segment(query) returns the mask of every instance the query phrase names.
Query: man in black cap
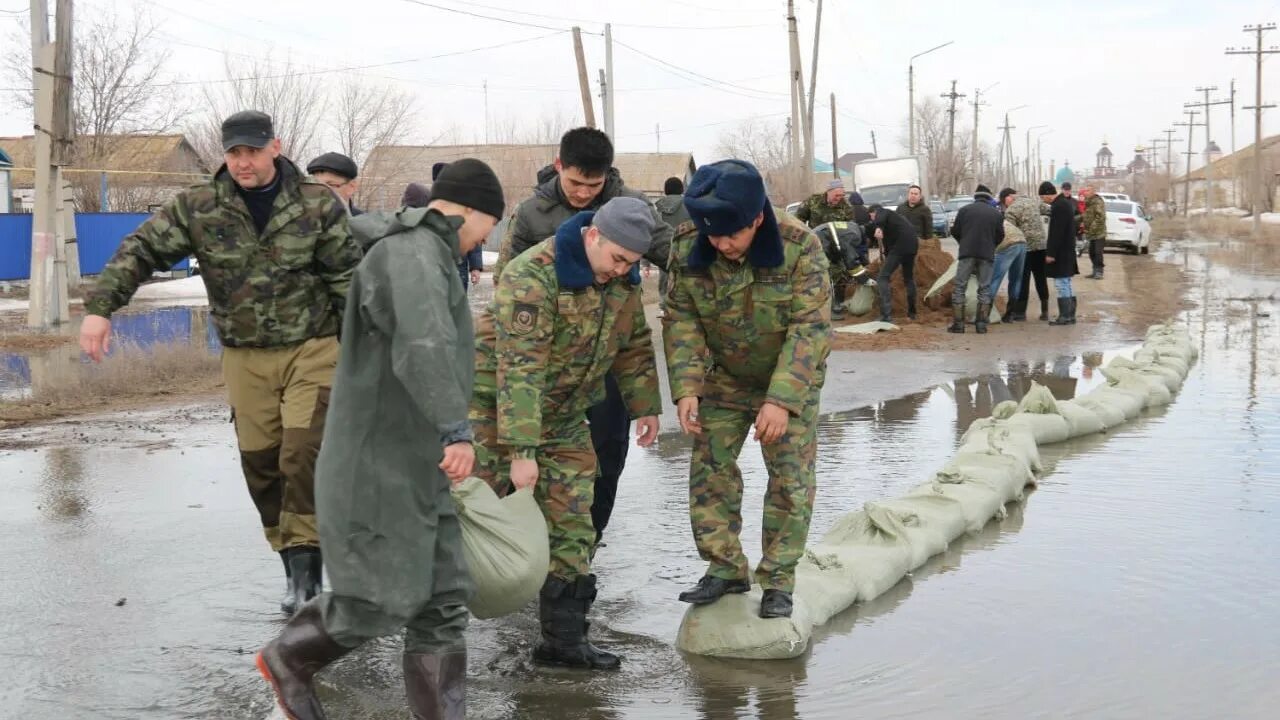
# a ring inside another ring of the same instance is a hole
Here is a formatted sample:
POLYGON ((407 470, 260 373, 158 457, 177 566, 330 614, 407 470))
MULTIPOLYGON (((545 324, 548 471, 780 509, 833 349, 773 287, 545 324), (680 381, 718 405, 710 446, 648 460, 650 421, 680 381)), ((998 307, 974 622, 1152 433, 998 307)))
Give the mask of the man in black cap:
POLYGON ((142 281, 193 254, 199 261, 213 319, 222 345, 222 370, 233 415, 242 469, 269 544, 282 557, 288 590, 280 608, 289 614, 320 591, 322 566, 314 507, 314 468, 322 437, 330 387, 339 351, 337 337, 352 275, 362 253, 351 237, 346 209, 327 187, 309 179, 282 153, 270 116, 253 110, 230 115, 221 126, 225 163, 207 184, 180 193, 124 240, 87 294, 80 341, 84 351, 97 362, 108 349, 112 313, 126 305, 142 281))
MULTIPOLYGON (((483 243, 476 245, 473 249, 466 253, 458 265, 458 270, 464 289, 468 291, 470 286, 478 283, 480 274, 483 270, 483 243)), ((448 165, 444 162, 435 162, 432 169, 432 182, 434 183, 448 165)), ((409 188, 406 188, 406 198, 409 193, 409 188)), ((411 183, 410 188, 417 184, 411 183)))
POLYGON ((332 590, 307 603, 257 657, 257 668, 271 684, 288 718, 307 720, 325 717, 311 683, 315 673, 368 640, 406 628, 403 667, 408 702, 414 718, 460 720, 465 714, 467 601, 473 589, 463 559, 462 538, 449 487, 470 475, 475 458, 468 416, 475 351, 470 305, 453 269, 458 258, 484 239, 504 210, 503 192, 495 173, 480 160, 464 159, 452 163, 438 179, 427 207, 398 210, 355 272, 343 325, 344 339, 329 412, 333 421, 320 456, 316 500, 332 590))
POLYGON ((892 312, 891 280, 893 272, 900 267, 908 304, 908 316, 912 321, 917 318, 916 300, 917 290, 914 279, 914 264, 919 247, 919 237, 912 223, 894 211, 875 203, 869 208, 870 228, 874 237, 880 241, 882 250, 881 266, 877 280, 880 296, 880 321, 891 322, 892 312))
POLYGON ((975 328, 978 334, 986 334, 993 296, 991 285, 996 248, 1005 238, 1002 213, 991 205, 992 193, 986 186, 979 184, 976 189, 973 202, 960 209, 952 225, 951 234, 959 243, 957 265, 952 300, 953 322, 948 331, 954 333, 963 333, 965 318, 965 296, 969 278, 976 275, 978 300, 975 328))
POLYGON ((307 173, 315 179, 331 188, 342 200, 354 218, 364 212, 353 205, 353 199, 359 188, 357 166, 351 158, 343 154, 335 152, 327 152, 310 161, 307 167, 307 173))

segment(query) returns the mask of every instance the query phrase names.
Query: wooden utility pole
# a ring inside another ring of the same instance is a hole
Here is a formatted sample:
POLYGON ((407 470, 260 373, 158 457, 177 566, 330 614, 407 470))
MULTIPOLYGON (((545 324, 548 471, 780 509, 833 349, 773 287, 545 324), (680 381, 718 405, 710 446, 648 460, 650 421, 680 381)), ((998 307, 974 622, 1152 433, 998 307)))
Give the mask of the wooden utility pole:
POLYGON ((982 89, 975 88, 974 99, 972 103, 974 110, 973 124, 971 142, 971 164, 974 184, 978 183, 979 166, 979 136, 978 132, 979 128, 980 107, 984 105, 981 100, 982 89))
POLYGON ((594 111, 589 84, 580 27, 574 26, 572 30, 574 49, 577 67, 580 90, 584 113, 584 119, 586 126, 594 128, 596 124, 594 111))
POLYGON ((1276 106, 1262 104, 1262 63, 1264 55, 1278 53, 1280 49, 1274 47, 1266 49, 1262 46, 1263 33, 1275 29, 1274 23, 1245 26, 1244 32, 1255 34, 1255 46, 1251 49, 1246 48, 1242 49, 1228 48, 1226 54, 1250 54, 1255 56, 1255 105, 1241 108, 1247 110, 1252 109, 1255 113, 1255 139, 1253 153, 1253 187, 1251 207, 1253 219, 1252 228, 1255 238, 1261 234, 1261 224, 1260 215, 1267 204, 1263 202, 1262 154, 1262 110, 1276 106))
POLYGON ((873 147, 873 156, 878 158, 878 147, 874 129, 870 131, 872 149, 873 147))
POLYGON ((48 6, 46 0, 30 0, 33 70, 35 85, 35 179, 29 295, 28 326, 35 329, 46 329, 69 322, 67 252, 65 225, 59 221, 65 212, 61 167, 70 161, 72 139, 71 110, 71 68, 72 0, 56 0, 55 42, 50 42, 48 23, 48 6))
POLYGON ((611 119, 608 103, 609 88, 605 70, 600 68, 598 72, 599 76, 601 105, 602 111, 602 122, 603 128, 606 134, 610 134, 608 128, 610 127, 611 119))
POLYGON ((818 67, 820 32, 823 2, 818 0, 817 4, 813 45, 811 71, 809 82, 809 90, 805 120, 805 160, 806 174, 813 171, 815 155, 815 104, 817 71, 818 67))
POLYGON ((1205 129, 1205 200, 1206 218, 1210 218, 1213 210, 1213 162, 1210 156, 1210 150, 1213 145, 1211 134, 1211 106, 1228 104, 1229 101, 1210 101, 1210 92, 1218 90, 1217 86, 1198 87, 1194 90, 1204 93, 1204 101, 1197 103, 1184 103, 1184 107, 1199 107, 1203 108, 1205 119, 1204 125, 1205 129))
POLYGON ((655 122, 655 141, 656 143, 655 152, 659 153, 661 152, 660 137, 660 124, 655 122))
POLYGON ((1012 147, 1011 130, 1016 128, 1010 124, 1008 112, 1006 113, 1004 125, 999 128, 1003 133, 1001 144, 1001 156, 999 160, 1001 171, 1005 176, 1003 182, 997 184, 1006 185, 1010 185, 1014 184, 1015 167, 1014 155, 1012 147))
POLYGON ((831 126, 832 152, 833 177, 840 180, 840 169, 838 163, 839 157, 837 139, 837 120, 836 99, 834 93, 830 93, 831 126))
MULTIPOLYGON (((792 170, 792 176, 797 183, 801 179, 799 168, 803 161, 801 146, 801 103, 804 98, 797 25, 794 9, 794 0, 788 0, 787 9, 789 65, 789 80, 791 100, 790 135, 790 159, 792 170)), ((806 184, 797 188, 802 192, 808 189, 806 184)))
POLYGON ((1172 185, 1172 166, 1173 162, 1172 157, 1172 145, 1181 141, 1180 139, 1176 139, 1172 136, 1177 132, 1176 129, 1167 129, 1162 131, 1166 136, 1164 142, 1166 150, 1165 158, 1166 174, 1168 182, 1168 188, 1166 196, 1166 204, 1172 204, 1175 198, 1174 191, 1172 185))
POLYGON ((957 80, 952 80, 951 85, 951 91, 940 96, 950 100, 948 112, 949 118, 948 145, 946 166, 948 173, 948 190, 955 194, 956 186, 954 143, 956 108, 957 99, 965 97, 965 94, 956 92, 957 80))
POLYGON ((1185 123, 1174 123, 1175 126, 1183 126, 1187 127, 1188 134, 1187 141, 1187 149, 1183 154, 1187 156, 1186 169, 1186 173, 1184 179, 1183 215, 1188 217, 1189 209, 1189 201, 1191 165, 1194 152, 1192 148, 1194 128, 1204 125, 1201 123, 1195 123, 1195 116, 1199 114, 1199 111, 1189 109, 1185 111, 1189 120, 1185 123))

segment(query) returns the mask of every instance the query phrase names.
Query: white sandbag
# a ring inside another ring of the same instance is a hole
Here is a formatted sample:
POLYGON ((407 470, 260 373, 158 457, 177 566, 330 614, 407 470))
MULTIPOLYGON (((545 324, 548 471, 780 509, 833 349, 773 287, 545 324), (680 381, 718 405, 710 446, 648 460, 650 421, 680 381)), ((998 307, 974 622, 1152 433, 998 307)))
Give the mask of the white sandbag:
POLYGON ((1170 391, 1163 380, 1130 370, 1117 367, 1100 369, 1109 384, 1116 387, 1130 387, 1139 392, 1145 391, 1145 407, 1156 407, 1165 405, 1171 402, 1172 396, 1170 391))
POLYGON ((1024 395, 1022 399, 1018 404, 1018 412, 1037 414, 1058 414, 1057 402, 1049 389, 1037 382, 1033 381, 1031 387, 1024 395))
MULTIPOLYGON (((1107 426, 1103 419, 1092 409, 1078 402, 1069 400, 1057 402, 1057 408, 1060 414, 1066 419, 1071 430, 1071 437, 1074 438, 1102 432, 1107 426)), ((1121 422, 1124 414, 1118 413, 1121 422)))
POLYGON ((1157 364, 1153 361, 1142 362, 1121 357, 1115 357, 1106 367, 1116 369, 1124 369, 1142 375, 1160 380, 1171 392, 1176 391, 1181 387, 1183 376, 1176 370, 1157 364))
POLYGON ((945 498, 938 497, 931 499, 901 499, 878 502, 868 502, 864 508, 868 515, 874 517, 879 513, 891 514, 899 522, 899 531, 906 539, 911 550, 910 569, 920 567, 932 556, 945 550, 951 541, 964 531, 964 519, 962 511, 958 504, 945 498))
POLYGON ((851 573, 858 601, 866 601, 878 596, 898 582, 911 568, 912 552, 901 526, 890 517, 883 515, 872 517, 865 509, 843 515, 806 556, 837 562, 851 573))
POLYGON ((1194 347, 1188 342, 1184 342, 1168 338, 1161 338, 1147 341, 1143 344, 1143 349, 1154 350, 1166 355, 1179 358, 1189 363, 1195 359, 1196 353, 1194 347))
POLYGON ((976 452, 959 451, 944 467, 943 473, 958 473, 973 479, 973 482, 989 485, 997 490, 1001 497, 1002 503, 1021 498, 1026 487, 1035 483, 1035 476, 1029 464, 1014 456, 976 452))
POLYGON ((983 527, 988 520, 1001 514, 1004 503, 1002 489, 990 483, 956 472, 937 472, 933 481, 920 485, 908 491, 905 498, 941 496, 955 500, 962 511, 967 532, 975 532, 983 527))
POLYGON ((873 335, 880 332, 895 332, 900 330, 899 326, 889 322, 879 321, 871 321, 841 326, 835 328, 835 332, 846 334, 873 335))
POLYGON ((1036 473, 1040 473, 1043 469, 1034 436, 1024 427, 1012 426, 999 421, 989 422, 984 426, 976 428, 972 426, 963 438, 957 452, 976 452, 998 454, 1009 454, 1018 457, 1036 473))
POLYGON ((795 592, 793 611, 791 618, 762 619, 758 616, 762 591, 754 585, 750 592, 741 594, 728 594, 713 604, 691 607, 686 613, 677 634, 677 647, 683 651, 705 656, 750 659, 784 659, 798 656, 805 651, 812 633, 812 623, 804 603, 804 593, 795 592))
POLYGON ((1189 373, 1190 368, 1188 363, 1182 359, 1171 355, 1163 354, 1157 350, 1143 348, 1134 353, 1134 359, 1138 362, 1149 362, 1174 371, 1180 378, 1185 379, 1189 373))
POLYGON ((877 296, 876 289, 868 285, 859 285, 854 292, 852 297, 845 301, 844 305, 847 312, 855 316, 862 316, 872 312, 877 296))
POLYGON ((1102 385, 1086 394, 1081 400, 1104 404, 1112 410, 1122 413, 1126 421, 1136 418, 1142 411, 1146 403, 1146 390, 1133 391, 1129 389, 1108 385, 1102 385))
POLYGON ((546 522, 530 489, 520 490, 500 500, 483 480, 471 477, 452 488, 461 530, 464 555, 476 590, 467 607, 476 618, 492 618, 518 611, 536 597, 545 580, 549 561, 549 544, 546 522))
POLYGON ((858 593, 854 569, 846 566, 833 554, 816 554, 808 549, 797 566, 796 577, 797 595, 803 598, 806 614, 814 625, 821 625, 857 601, 858 593))
POLYGON ((1037 445, 1050 444, 1064 441, 1071 437, 1071 429, 1065 418, 1057 414, 1040 414, 1019 412, 1010 417, 1006 422, 1016 426, 1025 426, 1035 438, 1037 445))
MULTIPOLYGON (((977 314, 977 291, 978 281, 976 275, 971 275, 965 287, 965 322, 973 323, 977 314)), ((958 267, 958 261, 953 260, 948 269, 938 278, 925 295, 926 300, 939 293, 946 284, 954 281, 958 267)), ((1001 322, 1001 316, 994 306, 994 297, 988 320, 989 324, 997 324, 1001 322)))
MULTIPOLYGON (((1073 403, 1094 413, 1101 423, 1104 430, 1112 428, 1124 423, 1127 419, 1124 409, 1089 394, 1076 399, 1073 403)), ((1140 408, 1134 412, 1135 416, 1140 408)))

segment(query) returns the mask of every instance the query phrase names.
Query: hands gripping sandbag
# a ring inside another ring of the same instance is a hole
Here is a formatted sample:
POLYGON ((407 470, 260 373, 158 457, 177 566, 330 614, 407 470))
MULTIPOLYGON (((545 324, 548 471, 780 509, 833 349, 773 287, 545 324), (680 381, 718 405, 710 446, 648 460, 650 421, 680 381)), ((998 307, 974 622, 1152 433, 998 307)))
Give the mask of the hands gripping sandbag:
POLYGON ((531 490, 520 490, 500 500, 483 480, 472 477, 455 486, 452 491, 461 527, 464 553, 476 591, 467 608, 478 618, 492 618, 516 612, 536 597, 545 580, 549 561, 549 547, 546 523, 531 490))

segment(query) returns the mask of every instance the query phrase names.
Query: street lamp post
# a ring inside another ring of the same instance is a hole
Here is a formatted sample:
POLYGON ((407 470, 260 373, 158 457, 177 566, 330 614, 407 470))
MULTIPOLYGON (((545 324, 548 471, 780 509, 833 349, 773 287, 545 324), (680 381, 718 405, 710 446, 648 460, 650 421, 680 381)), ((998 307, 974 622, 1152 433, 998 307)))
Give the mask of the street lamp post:
POLYGON ((915 155, 917 150, 914 120, 914 60, 925 55, 954 43, 954 41, 949 41, 912 56, 909 60, 909 142, 910 154, 915 155))
MULTIPOLYGON (((1042 177, 1043 173, 1041 149, 1041 141, 1044 136, 1052 133, 1054 131, 1052 128, 1038 134, 1037 138, 1036 153, 1036 176, 1042 177)), ((1035 188, 1034 179, 1032 186, 1029 191, 1035 188)))
POLYGON ((1025 147, 1026 155, 1024 159, 1024 179, 1025 187, 1030 193, 1031 185, 1031 164, 1030 137, 1031 131, 1048 127, 1047 125, 1042 124, 1029 127, 1025 132, 1025 147))

